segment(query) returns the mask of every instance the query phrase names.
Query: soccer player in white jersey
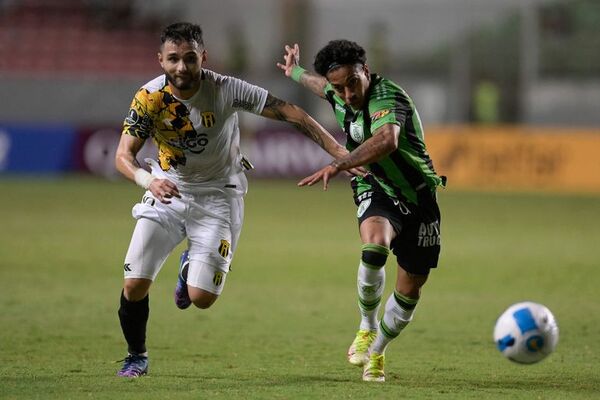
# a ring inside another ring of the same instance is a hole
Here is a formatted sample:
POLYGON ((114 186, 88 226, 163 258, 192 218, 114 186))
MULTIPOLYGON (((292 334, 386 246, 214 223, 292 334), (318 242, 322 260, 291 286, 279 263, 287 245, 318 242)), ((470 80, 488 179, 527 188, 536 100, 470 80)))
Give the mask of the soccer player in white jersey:
POLYGON ((125 259, 124 284, 118 313, 123 333, 128 345, 128 352, 118 376, 137 377, 148 372, 148 355, 145 342, 149 308, 149 289, 169 254, 186 237, 189 249, 182 255, 176 297, 177 306, 183 309, 192 304, 201 309, 209 308, 221 294, 237 244, 243 220, 243 197, 248 186, 244 171, 251 166, 240 154, 237 111, 244 111, 270 118, 289 122, 337 159, 348 152, 323 128, 299 107, 275 98, 264 89, 235 78, 218 74, 202 67, 207 57, 200 26, 188 23, 174 23, 162 31, 158 60, 165 73, 145 84, 136 94, 125 122, 116 156, 116 166, 122 174, 146 190, 141 202, 134 206, 132 213, 137 221, 125 259), (146 159, 151 167, 151 173, 142 168, 135 157, 147 138, 152 138, 158 148, 158 161, 146 159))

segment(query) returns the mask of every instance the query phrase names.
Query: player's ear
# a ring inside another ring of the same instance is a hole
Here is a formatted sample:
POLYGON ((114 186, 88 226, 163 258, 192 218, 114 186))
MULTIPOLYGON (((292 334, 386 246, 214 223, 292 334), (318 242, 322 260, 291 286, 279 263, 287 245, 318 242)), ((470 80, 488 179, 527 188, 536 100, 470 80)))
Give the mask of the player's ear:
POLYGON ((204 49, 203 49, 200 55, 200 59, 201 63, 203 63, 207 61, 207 51, 204 49))
POLYGON ((162 68, 163 67, 164 69, 163 64, 163 57, 161 52, 158 52, 157 55, 158 61, 162 68))

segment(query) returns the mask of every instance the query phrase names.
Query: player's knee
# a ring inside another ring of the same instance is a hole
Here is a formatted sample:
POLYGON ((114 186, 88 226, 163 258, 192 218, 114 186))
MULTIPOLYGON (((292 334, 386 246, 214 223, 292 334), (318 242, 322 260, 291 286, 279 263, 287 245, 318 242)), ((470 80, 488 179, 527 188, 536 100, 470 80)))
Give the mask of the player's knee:
POLYGON ((371 243, 367 243, 362 245, 362 252, 361 259, 364 264, 369 267, 373 268, 378 269, 384 266, 387 260, 389 253, 389 249, 385 246, 378 244, 371 243))
POLYGON ((421 289, 424 285, 428 278, 428 274, 425 275, 419 274, 410 273, 399 267, 399 271, 396 286, 396 291, 401 294, 409 297, 416 298, 420 296, 421 289))
POLYGON ((123 292, 126 299, 133 302, 139 301, 145 298, 148 293, 152 281, 148 279, 143 279, 136 278, 132 279, 125 279, 124 281, 123 292))
POLYGON ((198 308, 203 309, 207 309, 213 305, 219 296, 202 289, 196 288, 192 288, 188 287, 188 292, 191 300, 194 305, 198 308))

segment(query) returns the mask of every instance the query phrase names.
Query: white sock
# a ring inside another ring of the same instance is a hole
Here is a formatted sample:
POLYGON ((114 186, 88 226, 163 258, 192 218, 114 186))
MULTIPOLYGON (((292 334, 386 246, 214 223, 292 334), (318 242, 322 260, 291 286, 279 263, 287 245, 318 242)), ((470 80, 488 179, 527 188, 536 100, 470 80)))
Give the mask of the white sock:
POLYGON ((412 319, 415 307, 418 299, 410 299, 397 293, 393 293, 387 300, 383 317, 380 323, 378 334, 371 346, 370 351, 380 354, 384 354, 386 348, 391 341, 399 335, 401 331, 405 328, 412 319))
POLYGON ((385 284, 385 267, 375 269, 365 266, 362 260, 359 265, 357 277, 358 301, 361 317, 360 330, 377 330, 377 316, 383 293, 385 284))

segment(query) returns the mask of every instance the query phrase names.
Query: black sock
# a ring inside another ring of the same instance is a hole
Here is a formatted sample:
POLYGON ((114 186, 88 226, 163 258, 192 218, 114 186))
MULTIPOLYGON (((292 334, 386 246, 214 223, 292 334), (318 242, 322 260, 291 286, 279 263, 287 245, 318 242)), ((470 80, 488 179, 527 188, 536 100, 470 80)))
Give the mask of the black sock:
POLYGON ((135 302, 131 302, 126 299, 122 290, 120 301, 120 307, 118 311, 120 322, 124 336, 128 344, 128 352, 132 354, 141 354, 146 352, 145 339, 146 341, 146 327, 149 315, 149 297, 148 295, 142 300, 135 302))

